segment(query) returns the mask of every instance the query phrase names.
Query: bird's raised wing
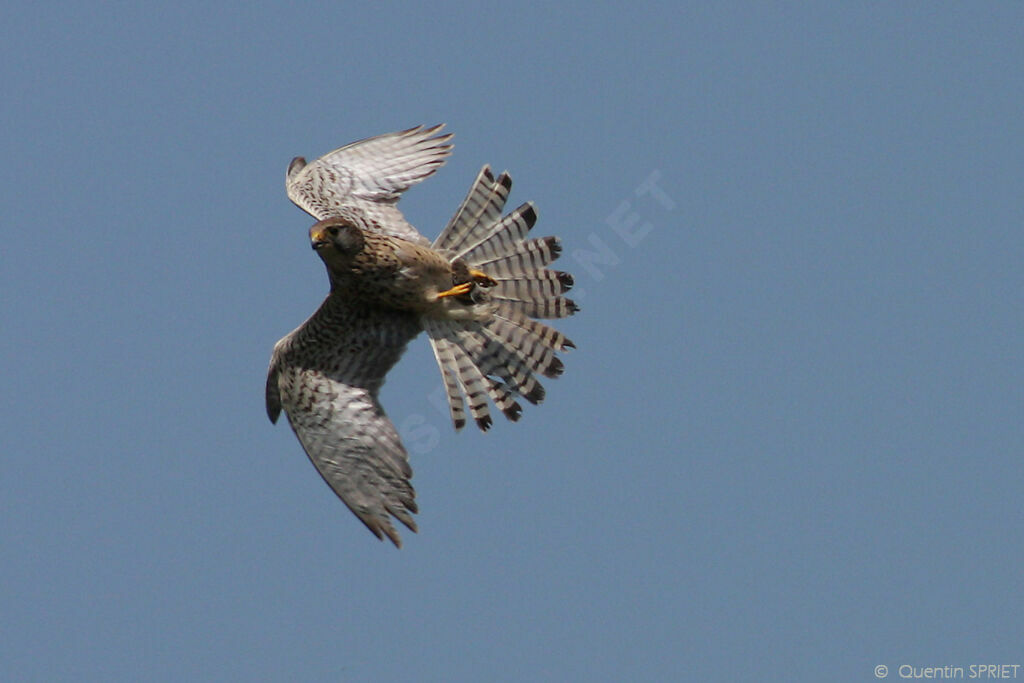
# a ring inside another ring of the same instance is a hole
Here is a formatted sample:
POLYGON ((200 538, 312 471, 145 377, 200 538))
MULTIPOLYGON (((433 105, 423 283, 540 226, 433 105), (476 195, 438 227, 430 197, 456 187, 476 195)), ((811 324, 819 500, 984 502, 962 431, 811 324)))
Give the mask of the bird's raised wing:
POLYGON ((417 528, 411 514, 417 511, 408 457, 395 428, 376 398, 388 370, 399 360, 407 344, 422 328, 413 314, 356 306, 331 294, 312 317, 276 344, 268 373, 266 397, 268 416, 275 423, 282 408, 309 458, 331 488, 379 539, 387 535, 399 548, 402 542, 389 517, 394 516, 414 532, 417 528))
POLYGON ((428 127, 420 126, 403 131, 381 135, 352 143, 327 154, 308 164, 302 157, 296 157, 289 166, 286 177, 287 194, 295 204, 319 220, 337 215, 344 206, 358 206, 369 214, 381 232, 421 243, 427 242, 404 218, 395 205, 403 191, 434 173, 452 152, 451 134, 438 134, 444 124, 428 127))

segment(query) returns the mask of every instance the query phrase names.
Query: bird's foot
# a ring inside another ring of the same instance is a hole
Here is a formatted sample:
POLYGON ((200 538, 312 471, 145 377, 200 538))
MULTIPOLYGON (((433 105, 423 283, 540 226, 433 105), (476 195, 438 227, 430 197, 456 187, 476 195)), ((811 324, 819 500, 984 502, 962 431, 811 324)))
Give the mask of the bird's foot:
POLYGON ((461 296, 470 293, 474 286, 474 282, 466 282, 457 285, 443 292, 437 294, 438 299, 446 297, 457 296, 461 296))
POLYGON ((470 269, 469 273, 473 278, 477 285, 488 287, 494 287, 497 283, 494 279, 479 270, 474 269, 470 269))

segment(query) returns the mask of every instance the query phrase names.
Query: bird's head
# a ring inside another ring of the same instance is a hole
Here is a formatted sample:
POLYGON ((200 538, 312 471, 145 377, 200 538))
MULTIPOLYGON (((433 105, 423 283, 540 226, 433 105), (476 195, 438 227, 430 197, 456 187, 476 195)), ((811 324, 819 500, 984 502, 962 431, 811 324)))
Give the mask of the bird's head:
POLYGON ((337 259, 349 258, 360 252, 365 244, 365 239, 360 228, 347 219, 339 217, 332 217, 319 221, 310 228, 310 239, 312 248, 328 263, 337 259))

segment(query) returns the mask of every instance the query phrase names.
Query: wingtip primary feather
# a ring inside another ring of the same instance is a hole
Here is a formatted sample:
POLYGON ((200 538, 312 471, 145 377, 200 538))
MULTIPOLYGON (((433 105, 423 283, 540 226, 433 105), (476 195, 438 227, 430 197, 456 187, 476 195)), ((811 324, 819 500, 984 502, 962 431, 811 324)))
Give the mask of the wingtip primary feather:
POLYGON ((402 538, 386 514, 392 514, 407 527, 412 533, 418 533, 418 528, 415 522, 409 514, 418 512, 417 506, 411 502, 402 502, 406 509, 386 508, 386 513, 376 514, 363 514, 357 513, 357 516, 371 532, 382 542, 386 536, 398 549, 402 548, 402 538))
POLYGON ((399 550, 402 546, 401 536, 391 527, 386 527, 384 531, 388 537, 392 542, 399 550))
POLYGON ((449 143, 454 137, 454 133, 449 132, 443 134, 439 134, 442 129, 447 125, 443 122, 441 123, 428 126, 422 124, 402 131, 396 136, 405 137, 419 137, 422 141, 432 143, 436 148, 443 149, 449 154, 453 145, 449 143))
POLYGON ((305 158, 301 156, 296 156, 291 161, 288 167, 286 175, 287 180, 291 179, 305 167, 307 163, 305 158))
POLYGON ((265 393, 265 405, 267 414, 272 424, 276 424, 282 411, 282 407, 279 390, 277 383, 277 376, 276 363, 272 361, 266 382, 265 393))

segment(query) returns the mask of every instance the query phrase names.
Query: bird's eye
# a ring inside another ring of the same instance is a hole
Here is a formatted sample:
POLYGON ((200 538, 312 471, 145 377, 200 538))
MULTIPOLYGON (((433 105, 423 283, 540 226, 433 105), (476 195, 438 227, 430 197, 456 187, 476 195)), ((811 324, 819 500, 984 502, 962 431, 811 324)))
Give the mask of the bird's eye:
POLYGON ((327 230, 328 234, 332 237, 337 237, 339 233, 339 228, 336 226, 331 226, 327 228, 327 230))

